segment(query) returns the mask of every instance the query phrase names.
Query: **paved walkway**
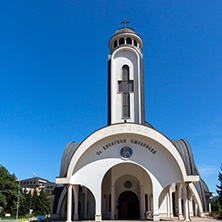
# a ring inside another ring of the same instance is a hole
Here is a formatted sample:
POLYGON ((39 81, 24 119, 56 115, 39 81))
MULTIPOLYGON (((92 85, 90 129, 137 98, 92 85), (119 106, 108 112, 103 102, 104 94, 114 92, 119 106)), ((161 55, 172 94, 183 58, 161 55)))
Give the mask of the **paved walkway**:
MULTIPOLYGON (((190 217, 191 221, 196 222, 220 222, 220 220, 217 220, 213 218, 207 217, 203 218, 199 217, 190 217)), ((102 221, 109 222, 138 222, 145 221, 149 222, 147 221, 152 221, 152 219, 148 219, 150 220, 104 220, 102 221)), ((176 218, 161 218, 160 221, 171 222, 184 222, 177 219, 179 218, 174 217, 176 218)), ((94 222, 94 220, 83 220, 80 222, 94 222)), ((61 222, 60 220, 59 222, 61 222)))
MULTIPOLYGON (((191 221, 198 222, 217 222, 215 221, 219 222, 219 221, 213 218, 209 217, 202 218, 200 217, 191 217, 191 219, 190 217, 191 221)), ((177 219, 179 218, 174 217, 176 218, 161 218, 161 221, 167 221, 171 222, 169 221, 176 222, 181 222, 181 221, 177 219)))

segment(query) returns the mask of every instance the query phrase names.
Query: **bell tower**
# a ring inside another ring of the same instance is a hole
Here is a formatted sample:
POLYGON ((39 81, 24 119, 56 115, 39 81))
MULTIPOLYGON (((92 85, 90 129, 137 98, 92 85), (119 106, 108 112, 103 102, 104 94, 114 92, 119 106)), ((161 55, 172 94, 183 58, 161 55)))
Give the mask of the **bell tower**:
POLYGON ((108 125, 117 123, 126 122, 130 122, 140 124, 145 124, 144 107, 144 87, 143 64, 143 55, 141 51, 143 43, 142 40, 136 33, 133 29, 126 27, 128 21, 124 20, 124 21, 120 23, 124 23, 125 27, 118 29, 109 41, 110 54, 108 58, 108 125))

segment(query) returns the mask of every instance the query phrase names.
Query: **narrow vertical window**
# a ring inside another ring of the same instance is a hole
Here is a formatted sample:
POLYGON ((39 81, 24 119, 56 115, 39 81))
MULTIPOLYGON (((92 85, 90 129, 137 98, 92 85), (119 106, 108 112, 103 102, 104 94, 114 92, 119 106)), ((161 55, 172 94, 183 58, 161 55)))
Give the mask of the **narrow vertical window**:
POLYGON ((119 42, 119 46, 120 45, 124 44, 124 38, 120 38, 119 42))
POLYGON ((111 212, 111 194, 109 194, 109 212, 111 212))
POLYGON ((117 39, 114 43, 114 48, 117 47, 117 39))
POLYGON ((122 81, 120 81, 118 82, 119 86, 119 92, 123 93, 122 94, 122 118, 125 119, 130 118, 130 92, 133 92, 134 90, 133 84, 133 80, 130 80, 129 77, 129 66, 125 65, 122 68, 122 81))
POLYGON ((128 45, 129 43, 131 46, 132 42, 132 39, 128 37, 127 37, 126 41, 128 45))
POLYGON ((145 194, 145 211, 148 211, 148 196, 149 195, 145 194))

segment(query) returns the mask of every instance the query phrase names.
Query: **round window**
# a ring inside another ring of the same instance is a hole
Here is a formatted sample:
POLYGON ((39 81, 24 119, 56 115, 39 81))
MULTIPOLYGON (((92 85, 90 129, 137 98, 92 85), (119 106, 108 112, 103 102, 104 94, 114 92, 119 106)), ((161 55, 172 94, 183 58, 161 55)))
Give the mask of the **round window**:
POLYGON ((124 185, 125 187, 129 189, 130 187, 131 189, 132 183, 130 181, 126 181, 124 185))

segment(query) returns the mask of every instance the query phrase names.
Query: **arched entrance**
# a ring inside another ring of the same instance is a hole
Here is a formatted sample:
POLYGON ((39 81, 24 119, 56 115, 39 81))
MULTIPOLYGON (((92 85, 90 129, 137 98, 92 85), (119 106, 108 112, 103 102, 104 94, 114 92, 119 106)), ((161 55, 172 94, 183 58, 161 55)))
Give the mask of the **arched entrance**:
POLYGON ((122 193, 121 193, 118 199, 118 211, 119 219, 138 219, 139 217, 139 211, 140 213, 139 206, 139 201, 137 196, 134 192, 130 191, 126 191, 122 193))

